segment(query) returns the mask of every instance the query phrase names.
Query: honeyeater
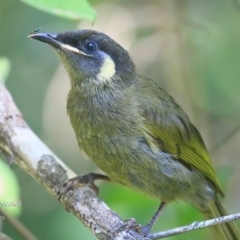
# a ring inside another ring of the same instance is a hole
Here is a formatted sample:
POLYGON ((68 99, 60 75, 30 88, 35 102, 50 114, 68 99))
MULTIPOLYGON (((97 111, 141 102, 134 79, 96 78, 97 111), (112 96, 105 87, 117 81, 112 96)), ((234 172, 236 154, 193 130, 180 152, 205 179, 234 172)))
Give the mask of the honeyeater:
MULTIPOLYGON (((57 34, 34 32, 28 37, 47 43, 55 49, 67 71, 71 82, 71 87, 67 99, 67 111, 79 146, 86 155, 95 162, 97 166, 105 172, 107 176, 92 173, 87 175, 95 179, 108 179, 132 189, 135 189, 160 200, 161 204, 149 224, 141 228, 141 232, 144 236, 148 235, 161 210, 172 201, 182 200, 196 207, 208 219, 219 217, 227 214, 217 196, 223 195, 208 152, 201 136, 184 111, 168 93, 161 88, 152 80, 138 74, 135 66, 127 51, 111 38, 103 33, 91 30, 79 30, 62 32, 57 34)), ((212 227, 216 240, 235 240, 240 239, 238 230, 234 223, 230 222, 212 227)))

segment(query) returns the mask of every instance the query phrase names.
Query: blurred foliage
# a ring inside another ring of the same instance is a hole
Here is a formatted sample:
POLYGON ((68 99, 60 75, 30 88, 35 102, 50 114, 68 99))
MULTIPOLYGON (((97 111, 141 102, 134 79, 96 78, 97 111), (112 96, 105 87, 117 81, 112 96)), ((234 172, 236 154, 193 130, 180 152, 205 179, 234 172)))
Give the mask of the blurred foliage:
MULTIPOLYGON (((20 187, 16 177, 11 168, 1 159, 0 160, 0 206, 3 210, 9 214, 15 215, 19 215, 21 213, 22 209, 18 205, 20 202, 20 187), (9 207, 4 206, 5 204, 9 205, 9 207)), ((0 57, 0 82, 5 82, 10 70, 10 64, 9 60, 5 57, 0 57)))
POLYGON ((16 177, 8 165, 1 159, 0 160, 0 208, 9 214, 16 215, 14 216, 19 216, 22 211, 21 205, 20 194, 20 187, 18 181, 16 177))
POLYGON ((5 82, 6 79, 9 73, 10 69, 10 61, 5 57, 0 57, 0 82, 5 82))
POLYGON ((54 0, 20 0, 23 2, 35 8, 52 14, 61 17, 78 20, 82 19, 86 19, 92 22, 94 22, 96 15, 96 13, 94 9, 89 5, 88 1, 84 0, 77 0, 79 1, 73 0, 67 0, 69 1, 62 0, 58 0, 57 2, 54 0))
MULTIPOLYGON (((78 173, 82 173, 97 170, 95 165, 81 156, 65 110, 66 99, 69 83, 66 73, 53 51, 48 51, 48 46, 27 39, 27 35, 33 30, 41 26, 43 32, 55 32, 74 29, 90 28, 105 32, 127 49, 134 60, 139 73, 154 79, 176 99, 184 109, 202 134, 207 146, 210 150, 217 174, 222 184, 226 197, 224 203, 229 212, 240 212, 240 186, 240 176, 239 149, 240 135, 237 130, 231 137, 225 138, 233 129, 238 129, 240 116, 239 106, 240 102, 239 64, 240 60, 240 11, 230 0, 201 0, 157 0, 153 1, 135 0, 104 0, 100 1, 92 0, 91 3, 98 14, 94 27, 87 21, 76 22, 50 15, 30 7, 16 0, 0 0, 0 56, 6 56, 10 59, 12 67, 6 84, 29 125, 64 161, 78 173), (215 147, 222 140, 221 147, 215 147)), ((73 216, 65 211, 61 205, 30 177, 14 164, 13 169, 18 178, 21 188, 22 213, 19 219, 40 239, 95 239, 89 231, 73 216)), ((101 187, 100 196, 107 204, 123 218, 135 217, 139 223, 146 224, 158 207, 159 201, 111 183, 103 183, 101 187)), ((191 206, 181 203, 173 203, 164 210, 153 231, 163 230, 179 226, 202 219, 201 215, 191 206)), ((173 240, 190 239, 211 239, 210 231, 206 229, 168 238, 173 240)), ((2 229, 13 238, 17 240, 21 239, 5 221, 2 229)))

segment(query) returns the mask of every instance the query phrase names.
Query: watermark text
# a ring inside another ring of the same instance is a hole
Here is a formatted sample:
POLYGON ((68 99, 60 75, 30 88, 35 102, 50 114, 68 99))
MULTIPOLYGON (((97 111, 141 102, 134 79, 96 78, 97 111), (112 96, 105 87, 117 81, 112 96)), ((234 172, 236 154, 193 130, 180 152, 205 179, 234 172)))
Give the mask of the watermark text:
POLYGON ((1 202, 0 200, 0 208, 7 207, 21 207, 22 202, 18 201, 13 201, 1 202))

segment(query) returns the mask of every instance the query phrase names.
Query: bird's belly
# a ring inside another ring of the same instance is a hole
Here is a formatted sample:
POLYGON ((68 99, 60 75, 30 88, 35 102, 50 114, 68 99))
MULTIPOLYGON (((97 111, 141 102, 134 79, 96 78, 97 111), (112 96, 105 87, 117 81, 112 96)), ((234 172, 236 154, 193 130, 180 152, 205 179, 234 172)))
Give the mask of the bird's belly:
POLYGON ((192 204, 200 210, 204 210, 205 206, 201 205, 214 197, 213 185, 197 170, 188 168, 178 160, 174 159, 172 155, 159 150, 157 153, 152 151, 148 145, 143 139, 138 138, 120 137, 122 138, 112 137, 102 137, 98 139, 96 138, 88 139, 88 143, 83 144, 84 150, 97 165, 101 169, 110 177, 112 181, 122 184, 130 188, 133 188, 147 194, 162 200, 162 201, 169 202, 176 200, 184 200, 192 204))
POLYGON ((82 138, 81 142, 79 142, 84 153, 91 159, 95 162, 98 167, 102 170, 110 177, 112 181, 131 187, 129 180, 130 173, 130 169, 128 165, 129 160, 132 158, 132 150, 137 148, 137 141, 134 139, 128 139, 130 138, 108 136, 104 137, 93 136, 86 139, 82 138))

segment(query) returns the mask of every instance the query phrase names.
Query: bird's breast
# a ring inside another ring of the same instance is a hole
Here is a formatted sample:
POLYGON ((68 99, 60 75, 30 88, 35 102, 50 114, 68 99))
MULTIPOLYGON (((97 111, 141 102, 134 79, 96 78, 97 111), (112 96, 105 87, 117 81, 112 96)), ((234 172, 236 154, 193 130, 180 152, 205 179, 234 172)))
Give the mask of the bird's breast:
POLYGON ((122 96, 118 94, 118 98, 109 96, 102 96, 102 95, 89 98, 84 97, 80 94, 73 90, 69 92, 67 104, 67 111, 79 145, 84 151, 101 169, 107 173, 113 168, 117 168, 123 171, 123 167, 124 163, 120 160, 123 158, 129 158, 131 149, 136 148, 138 140, 142 133, 139 129, 140 119, 136 108, 133 101, 126 96, 122 96))

